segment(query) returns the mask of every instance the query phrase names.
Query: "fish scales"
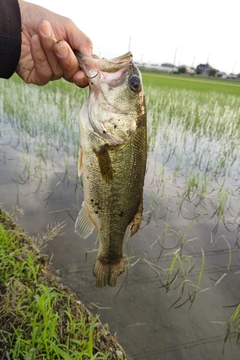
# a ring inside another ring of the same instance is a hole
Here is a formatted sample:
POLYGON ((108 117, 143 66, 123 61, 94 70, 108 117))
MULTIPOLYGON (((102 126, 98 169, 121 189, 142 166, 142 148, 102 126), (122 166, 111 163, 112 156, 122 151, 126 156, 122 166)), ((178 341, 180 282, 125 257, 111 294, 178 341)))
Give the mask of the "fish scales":
MULTIPOLYGON (((112 131, 110 137, 103 135, 89 129, 89 124, 86 118, 91 112, 91 102, 90 98, 86 102, 81 112, 80 121, 81 147, 79 159, 79 169, 83 179, 84 202, 76 223, 76 232, 82 237, 87 237, 96 226, 98 231, 99 241, 99 252, 94 266, 95 286, 102 287, 107 285, 116 286, 117 277, 124 271, 124 264, 122 250, 124 237, 127 227, 129 227, 131 236, 137 232, 141 223, 142 213, 143 187, 146 164, 146 116, 144 96, 139 96, 139 100, 132 103, 126 115, 126 105, 122 111, 126 116, 119 119, 117 124, 129 121, 135 122, 135 128, 126 138, 121 128, 118 133, 124 139, 120 141, 114 141, 111 137, 114 133, 112 131)), ((117 95, 118 103, 124 94, 120 91, 117 95)), ((136 73, 135 67, 129 73, 136 73)), ((132 63, 126 66, 131 67, 132 63)))

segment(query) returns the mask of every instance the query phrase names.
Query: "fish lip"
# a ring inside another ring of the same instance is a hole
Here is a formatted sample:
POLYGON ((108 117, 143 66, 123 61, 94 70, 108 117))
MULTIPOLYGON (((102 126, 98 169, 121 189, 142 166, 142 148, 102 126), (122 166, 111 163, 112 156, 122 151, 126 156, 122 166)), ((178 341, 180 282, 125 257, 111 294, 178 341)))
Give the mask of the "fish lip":
POLYGON ((94 79, 101 73, 115 73, 121 70, 129 68, 133 62, 133 58, 131 52, 129 52, 121 56, 115 58, 111 60, 108 60, 104 58, 99 58, 95 55, 91 56, 85 55, 74 49, 74 53, 78 61, 80 67, 84 72, 86 77, 90 79, 94 79))
POLYGON ((114 59, 108 60, 104 58, 99 59, 99 69, 100 71, 109 73, 116 72, 122 69, 127 68, 132 65, 133 61, 133 57, 131 52, 127 52, 127 53, 121 56, 113 58, 114 59))
POLYGON ((76 50, 74 50, 74 53, 76 57, 79 64, 79 66, 84 72, 86 77, 90 79, 92 79, 98 76, 99 72, 97 61, 96 57, 92 56, 88 56, 83 54, 76 50))

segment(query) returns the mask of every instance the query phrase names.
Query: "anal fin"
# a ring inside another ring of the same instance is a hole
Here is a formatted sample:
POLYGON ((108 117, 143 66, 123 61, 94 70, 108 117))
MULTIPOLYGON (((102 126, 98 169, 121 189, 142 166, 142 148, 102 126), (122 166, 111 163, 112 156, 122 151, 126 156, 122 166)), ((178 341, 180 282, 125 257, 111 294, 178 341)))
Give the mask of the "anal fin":
POLYGON ((75 231, 81 238, 85 239, 93 232, 94 228, 95 227, 90 218, 86 210, 83 201, 82 206, 82 207, 80 211, 76 220, 75 227, 75 231))
POLYGON ((143 195, 139 203, 139 205, 137 211, 134 216, 132 220, 128 226, 130 230, 130 234, 132 237, 135 233, 136 234, 140 227, 142 221, 143 203, 143 195))

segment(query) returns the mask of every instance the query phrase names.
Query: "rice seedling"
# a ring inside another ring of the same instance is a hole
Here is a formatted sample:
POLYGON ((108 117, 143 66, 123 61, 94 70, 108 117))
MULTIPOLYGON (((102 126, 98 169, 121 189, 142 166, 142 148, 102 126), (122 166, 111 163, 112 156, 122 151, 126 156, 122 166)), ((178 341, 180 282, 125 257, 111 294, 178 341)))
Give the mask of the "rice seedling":
POLYGON ((236 308, 233 314, 232 315, 229 320, 229 323, 234 324, 236 329, 237 329, 238 332, 240 332, 240 305, 239 303, 236 307, 236 308))
POLYGON ((227 246, 229 251, 228 254, 228 260, 227 269, 229 272, 232 262, 232 248, 229 242, 226 237, 227 236, 222 235, 217 238, 214 240, 213 241, 212 235, 211 233, 211 242, 213 249, 215 245, 222 239, 223 239, 227 246))
MULTIPOLYGON (((224 346, 228 339, 230 341, 231 341, 233 336, 235 336, 236 340, 236 344, 238 344, 240 340, 240 303, 232 306, 230 306, 236 308, 228 321, 227 325, 226 334, 224 340, 224 346)), ((224 347, 223 348, 223 353, 224 351, 224 347)))
MULTIPOLYGON (((10 125, 9 130, 9 137, 11 142, 14 147, 22 152, 24 158, 24 153, 30 154, 32 159, 36 163, 31 166, 38 168, 47 168, 50 163, 57 162, 59 167, 66 167, 66 173, 68 172, 69 160, 75 159, 79 148, 79 138, 78 119, 80 108, 80 104, 85 100, 86 92, 75 89, 68 84, 62 82, 61 86, 57 87, 53 84, 49 84, 48 90, 43 89, 39 89, 33 86, 26 87, 17 77, 13 79, 15 88, 14 95, 10 87, 4 81, 0 84, 2 93, 4 93, 4 102, 2 102, 3 116, 1 116, 0 123, 10 125), (65 96, 66 92, 74 92, 74 96, 68 97, 65 96), (17 139, 17 143, 13 144, 13 139, 17 139), (64 157, 64 163, 59 161, 64 157)), ((29 168, 25 170, 30 174, 29 168)))
MULTIPOLYGON (((162 246, 160 253, 161 259, 163 252, 173 262, 167 273, 172 276, 165 282, 169 288, 173 288, 172 282, 176 284, 180 277, 180 269, 183 276, 182 262, 187 261, 186 245, 192 242, 196 243, 200 240, 196 236, 187 240, 188 227, 195 229, 194 223, 188 223, 183 230, 175 231, 174 225, 170 226, 172 214, 178 210, 178 218, 189 219, 197 222, 213 223, 212 234, 217 232, 220 224, 225 224, 225 217, 232 225, 236 222, 238 207, 236 199, 240 195, 236 191, 240 185, 238 169, 240 158, 240 150, 238 138, 240 134, 239 119, 239 98, 240 86, 232 87, 228 93, 223 84, 218 87, 218 82, 214 82, 210 85, 208 81, 200 83, 194 80, 189 82, 172 77, 144 75, 144 82, 146 87, 149 122, 149 162, 148 167, 153 173, 153 178, 149 181, 151 192, 146 191, 150 197, 151 223, 159 227, 159 236, 151 243, 151 249, 158 245, 162 246), (165 238, 167 233, 175 237, 175 242, 171 241, 171 245, 176 249, 167 254, 169 245, 169 237, 165 238), (180 251, 181 239, 184 246, 180 251), (206 93, 206 83, 210 86, 206 93), (159 199, 160 207, 155 199, 159 199), (174 87, 169 84, 174 82, 174 87), (158 195, 162 190, 162 196, 158 195), (166 217, 165 225, 163 218, 166 217)), ((229 242, 225 242, 228 250, 227 268, 230 268, 232 260, 232 250, 229 242)), ((201 250, 203 260, 199 277, 199 281, 204 273, 204 250, 201 250)), ((201 291, 199 284, 194 284, 191 300, 195 298, 195 291, 201 291)), ((181 290, 190 282, 188 270, 187 277, 183 279, 181 290)), ((214 241, 219 242, 217 235, 214 241)), ((217 286, 222 283, 220 278, 217 286)), ((146 224, 150 224, 148 219, 146 224)))

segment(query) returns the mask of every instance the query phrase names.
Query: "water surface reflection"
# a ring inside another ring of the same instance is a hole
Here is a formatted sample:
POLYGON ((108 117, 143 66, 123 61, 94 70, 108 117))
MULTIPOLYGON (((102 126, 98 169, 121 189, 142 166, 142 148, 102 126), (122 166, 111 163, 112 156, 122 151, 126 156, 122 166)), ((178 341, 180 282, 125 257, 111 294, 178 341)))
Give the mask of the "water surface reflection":
MULTIPOLYGON (((54 136, 48 133, 46 142, 35 126, 27 126, 17 119, 18 115, 2 109, 1 117, 0 160, 0 190, 1 202, 6 210, 11 210, 15 205, 24 210, 24 216, 18 219, 29 235, 36 237, 44 232, 48 223, 65 222, 64 234, 47 244, 44 250, 51 256, 54 271, 59 277, 60 281, 70 287, 95 314, 100 314, 101 321, 109 324, 111 332, 115 333, 128 354, 134 359, 221 359, 239 359, 239 346, 235 345, 236 335, 232 334, 232 344, 227 340, 223 351, 228 321, 234 310, 231 305, 239 303, 239 273, 240 269, 239 230, 239 152, 235 149, 231 151, 232 143, 225 144, 202 137, 198 139, 196 133, 180 130, 183 124, 167 129, 163 114, 157 126, 153 126, 155 119, 153 108, 149 113, 150 144, 144 196, 144 217, 141 229, 133 238, 127 240, 124 247, 126 272, 119 278, 116 288, 95 289, 92 271, 97 247, 97 235, 95 231, 87 240, 81 240, 74 232, 74 222, 84 197, 76 173, 77 136, 78 130, 75 120, 71 121, 72 135, 69 131, 56 135, 56 130, 63 129, 62 125, 51 125, 54 136)), ((46 98, 42 118, 51 112, 50 120, 56 116, 46 98)), ((72 108, 78 110, 77 101, 66 107, 65 112, 73 113, 72 108)), ((58 94, 48 100, 58 105, 60 101, 58 94)))

